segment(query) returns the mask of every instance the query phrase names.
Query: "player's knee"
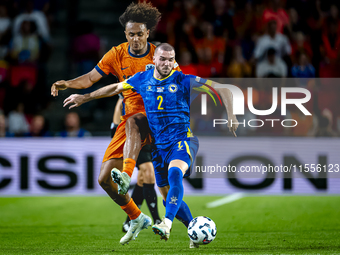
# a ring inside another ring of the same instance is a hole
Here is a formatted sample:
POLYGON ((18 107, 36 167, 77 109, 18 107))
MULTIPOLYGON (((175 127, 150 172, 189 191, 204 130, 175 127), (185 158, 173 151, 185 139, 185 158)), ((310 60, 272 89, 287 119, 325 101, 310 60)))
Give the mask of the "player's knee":
POLYGON ((144 181, 143 180, 143 176, 138 176, 137 181, 137 185, 141 187, 143 186, 144 181))
POLYGON ((101 174, 100 174, 98 178, 98 182, 100 186, 104 188, 105 187, 109 185, 107 178, 107 177, 101 174))
POLYGON ((180 182, 181 182, 182 177, 183 179, 183 174, 180 168, 176 167, 172 167, 169 169, 168 176, 168 180, 170 185, 176 184, 180 182))
POLYGON ((151 184, 155 183, 155 181, 154 170, 151 162, 145 162, 147 163, 140 164, 139 167, 140 171, 142 171, 143 175, 143 182, 146 183, 151 184))
POLYGON ((111 178, 107 173, 106 171, 101 171, 100 175, 99 173, 98 181, 99 185, 103 188, 108 187, 110 184, 111 178))

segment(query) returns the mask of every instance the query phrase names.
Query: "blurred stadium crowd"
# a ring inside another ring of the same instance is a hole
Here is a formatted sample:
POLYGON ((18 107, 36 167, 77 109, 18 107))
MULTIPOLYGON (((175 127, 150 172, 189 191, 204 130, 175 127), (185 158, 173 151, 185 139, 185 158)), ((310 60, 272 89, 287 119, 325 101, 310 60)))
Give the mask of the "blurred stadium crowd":
MULTIPOLYGON (((163 15, 159 25, 150 37, 150 41, 168 42, 176 48, 176 58, 183 72, 204 77, 255 78, 300 78, 294 85, 310 89, 313 98, 307 106, 313 116, 304 116, 296 107, 289 110, 289 117, 298 121, 299 125, 295 128, 285 129, 246 128, 239 131, 245 136, 257 135, 294 136, 340 136, 340 86, 329 79, 316 80, 313 78, 335 78, 340 76, 340 26, 339 1, 333 0, 200 0, 152 0, 153 5, 158 7, 163 15)), ((78 113, 71 113, 65 116, 64 131, 51 133, 45 119, 51 98, 45 95, 51 85, 46 82, 47 67, 53 39, 53 26, 59 0, 1 0, 0 5, 0 110, 0 136, 87 136, 91 134, 80 127, 80 122, 78 113)), ((96 35, 95 29, 89 21, 79 21, 71 40, 69 61, 77 64, 77 74, 80 75, 92 69, 105 51, 101 49, 101 38, 96 35)), ((258 109, 270 109, 273 83, 252 83, 254 106, 258 109)), ((194 131, 210 135, 210 126, 202 119, 194 122, 194 131)), ((247 112, 244 119, 260 118, 247 112)), ((95 135, 95 127, 91 132, 95 135)), ((114 45, 108 45, 107 50, 114 45)), ((57 54, 67 54, 65 51, 57 54)))

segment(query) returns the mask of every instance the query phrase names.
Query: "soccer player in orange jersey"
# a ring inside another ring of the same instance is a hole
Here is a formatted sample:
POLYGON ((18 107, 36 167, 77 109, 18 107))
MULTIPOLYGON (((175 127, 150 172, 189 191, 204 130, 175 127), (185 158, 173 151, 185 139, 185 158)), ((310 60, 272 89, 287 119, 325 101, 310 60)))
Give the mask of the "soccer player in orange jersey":
MULTIPOLYGON (((135 238, 142 229, 148 227, 151 223, 150 218, 142 213, 128 194, 119 194, 118 185, 111 180, 111 171, 113 168, 120 169, 129 176, 131 176, 142 144, 141 141, 145 142, 149 132, 143 101, 140 95, 131 90, 123 93, 125 106, 125 114, 112 140, 105 153, 102 164, 98 181, 101 186, 114 201, 127 213, 131 220, 130 228, 126 234, 120 241, 121 245, 127 243, 135 238), (124 146, 127 136, 128 139, 124 148, 124 146), (123 151, 124 153, 124 162, 123 159, 123 151)), ((55 82, 51 88, 51 95, 57 96, 59 90, 63 90, 68 88, 83 89, 90 87, 104 76, 110 74, 116 75, 120 82, 139 72, 154 68, 153 61, 153 57, 155 46, 147 42, 150 31, 154 29, 158 22, 161 15, 157 9, 148 3, 131 3, 119 19, 125 30, 126 39, 129 42, 123 43, 107 52, 94 69, 90 72, 84 75, 68 81, 63 80, 55 82)), ((150 168, 148 169, 148 173, 142 176, 150 176, 150 172, 154 177, 152 163, 150 168)))

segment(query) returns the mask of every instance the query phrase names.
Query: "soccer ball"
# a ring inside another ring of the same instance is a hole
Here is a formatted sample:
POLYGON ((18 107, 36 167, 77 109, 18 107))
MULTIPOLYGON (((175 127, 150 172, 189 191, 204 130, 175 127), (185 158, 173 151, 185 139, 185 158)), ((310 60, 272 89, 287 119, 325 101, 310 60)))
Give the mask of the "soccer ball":
POLYGON ((204 216, 201 216, 197 217, 192 220, 191 221, 188 226, 188 235, 189 237, 194 243, 199 244, 208 244, 214 240, 216 236, 217 231, 215 223, 209 218, 204 216))

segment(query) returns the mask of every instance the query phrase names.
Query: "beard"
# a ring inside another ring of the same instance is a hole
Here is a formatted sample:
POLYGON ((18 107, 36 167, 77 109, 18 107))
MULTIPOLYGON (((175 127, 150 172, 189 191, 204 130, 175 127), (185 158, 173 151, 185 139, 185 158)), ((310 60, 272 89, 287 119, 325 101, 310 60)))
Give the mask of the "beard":
POLYGON ((159 74, 164 78, 168 76, 171 72, 172 69, 170 68, 164 69, 166 70, 159 68, 157 65, 156 68, 159 74))

